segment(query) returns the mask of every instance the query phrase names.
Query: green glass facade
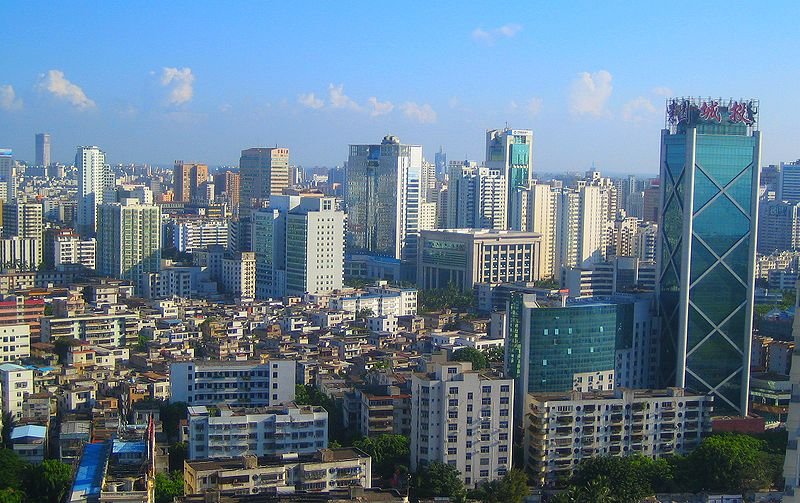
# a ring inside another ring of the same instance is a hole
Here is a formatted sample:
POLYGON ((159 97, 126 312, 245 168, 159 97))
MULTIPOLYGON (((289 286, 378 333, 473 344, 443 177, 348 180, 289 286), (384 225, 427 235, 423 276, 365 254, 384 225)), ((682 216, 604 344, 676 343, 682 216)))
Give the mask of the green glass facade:
POLYGON ((661 184, 662 196, 660 242, 659 306, 662 322, 661 360, 661 384, 679 386, 715 395, 715 410, 746 415, 749 367, 754 275, 753 271, 757 214, 758 171, 760 163, 760 135, 752 125, 733 121, 726 106, 719 107, 719 116, 704 119, 701 115, 702 105, 686 101, 686 110, 682 120, 672 121, 672 126, 662 132, 661 163, 661 184))

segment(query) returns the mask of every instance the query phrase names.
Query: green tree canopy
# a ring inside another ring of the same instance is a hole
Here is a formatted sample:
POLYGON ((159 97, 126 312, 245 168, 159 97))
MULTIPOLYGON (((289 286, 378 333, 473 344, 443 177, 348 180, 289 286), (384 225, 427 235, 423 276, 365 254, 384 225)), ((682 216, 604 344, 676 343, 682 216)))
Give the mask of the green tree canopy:
POLYGON ((458 502, 463 502, 466 497, 466 490, 460 476, 460 472, 453 466, 439 462, 433 462, 420 468, 417 472, 414 479, 414 487, 417 498, 444 497, 448 497, 458 502))
POLYGON ((476 490, 469 493, 468 498, 480 500, 483 503, 522 503, 530 493, 527 476, 522 470, 517 469, 513 469, 500 479, 485 483, 476 490))
POLYGON ((0 489, 0 503, 23 503, 24 493, 16 489, 10 488, 0 489))
POLYGON ((383 434, 375 437, 369 437, 354 441, 353 446, 360 449, 369 455, 372 459, 373 466, 376 472, 385 478, 390 478, 400 466, 407 467, 409 463, 410 449, 410 439, 404 435, 387 434, 383 434))
POLYGON ((477 349, 468 347, 456 350, 452 355, 451 361, 464 362, 472 362, 472 366, 473 370, 480 370, 488 367, 489 363, 486 354, 477 349))
POLYGON ((751 436, 738 434, 722 434, 708 437, 688 457, 690 473, 694 475, 691 488, 696 492, 703 491, 736 491, 742 493, 767 487, 771 484, 772 480, 766 453, 767 443, 751 436))
POLYGON ((72 479, 72 467, 69 465, 58 460, 48 459, 37 465, 28 465, 25 470, 24 479, 25 492, 28 501, 45 501, 58 502, 62 500, 69 489, 72 479))
POLYGON ((156 503, 172 503, 175 497, 182 496, 184 491, 183 484, 183 472, 178 471, 174 471, 169 474, 160 473, 155 476, 155 499, 156 503))
POLYGON ((22 483, 22 476, 25 464, 13 450, 6 448, 0 449, 0 488, 4 488, 21 489, 22 483))

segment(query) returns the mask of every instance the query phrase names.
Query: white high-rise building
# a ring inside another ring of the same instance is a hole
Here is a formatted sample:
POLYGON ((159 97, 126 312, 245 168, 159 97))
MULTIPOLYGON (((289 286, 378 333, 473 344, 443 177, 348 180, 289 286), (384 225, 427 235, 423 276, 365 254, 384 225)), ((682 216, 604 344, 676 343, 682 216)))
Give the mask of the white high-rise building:
POLYGON ((229 237, 229 224, 227 220, 204 220, 173 222, 168 224, 172 231, 173 245, 180 252, 191 252, 214 245, 220 245, 227 246, 229 237))
POLYGON ((95 238, 83 239, 78 234, 63 234, 55 237, 53 243, 54 248, 52 251, 54 258, 54 264, 56 267, 70 264, 80 264, 90 269, 96 269, 96 264, 97 242, 95 238))
POLYGON ((606 227, 606 211, 600 187, 581 184, 575 189, 565 189, 556 198, 556 246, 556 266, 562 268, 588 267, 605 259, 606 227))
POLYGON ((447 228, 507 229, 507 220, 508 194, 506 185, 507 181, 501 169, 491 169, 483 167, 472 161, 450 162, 448 181, 448 211, 447 228))
POLYGON ((146 291, 144 286, 150 273, 156 273, 160 270, 161 250, 161 211, 159 206, 142 205, 135 199, 126 199, 120 203, 103 204, 98 208, 97 231, 97 269, 100 274, 134 282, 140 292, 146 291))
POLYGON ((5 363, 0 366, 0 393, 2 397, 2 409, 3 413, 10 413, 14 419, 20 419, 22 416, 22 407, 27 394, 34 393, 33 370, 13 363, 5 363))
POLYGON ((556 262, 556 238, 557 234, 556 213, 558 193, 549 185, 536 183, 527 192, 527 227, 527 231, 538 233, 540 237, 539 274, 543 278, 551 278, 555 276, 558 270, 556 262))
POLYGON ((75 163, 78 174, 78 207, 76 217, 77 229, 82 236, 92 235, 96 232, 97 224, 97 206, 104 204, 104 195, 106 187, 113 185, 113 179, 109 167, 106 163, 105 153, 96 146, 78 146, 75 163))
POLYGON ((419 225, 420 182, 423 159, 423 146, 402 144, 396 136, 385 136, 380 145, 351 145, 347 167, 345 198, 348 216, 348 250, 355 253, 365 253, 398 259, 412 265, 416 264, 419 225))
POLYGON ((4 363, 17 362, 30 357, 30 326, 25 323, 20 324, 6 325, 0 326, 0 335, 3 339, 3 345, 0 345, 0 362, 4 363))
POLYGON ((786 201, 792 203, 796 203, 800 202, 800 160, 787 163, 781 163, 777 189, 776 200, 781 201, 786 201))
POLYGON ((460 473, 463 481, 469 487, 501 478, 511 469, 511 451, 513 431, 514 383, 512 379, 501 379, 487 373, 472 370, 472 364, 468 362, 429 363, 427 373, 416 373, 412 374, 411 437, 411 470, 415 471, 424 464, 436 461, 455 466, 460 473))
POLYGON ((343 288, 344 266, 344 241, 345 213, 337 209, 334 198, 280 195, 271 197, 270 208, 252 213, 253 237, 253 248, 256 258, 256 294, 257 298, 282 297, 288 294, 293 295, 328 292, 343 288))
POLYGON ((344 240, 345 218, 344 212, 337 210, 334 198, 300 198, 299 205, 286 214, 286 291, 287 295, 301 295, 305 293, 323 293, 342 289, 344 278, 344 240))

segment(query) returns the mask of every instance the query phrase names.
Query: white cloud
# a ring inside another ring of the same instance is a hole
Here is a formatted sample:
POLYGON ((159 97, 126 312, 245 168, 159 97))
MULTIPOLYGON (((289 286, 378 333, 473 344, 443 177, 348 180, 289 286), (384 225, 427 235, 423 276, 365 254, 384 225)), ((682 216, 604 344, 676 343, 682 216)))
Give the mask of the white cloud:
POLYGON ((48 71, 47 74, 41 76, 40 80, 39 87, 59 98, 64 99, 80 110, 92 108, 96 106, 95 102, 88 97, 80 87, 66 79, 62 71, 53 69, 48 71))
POLYGON ((175 67, 163 67, 161 77, 161 84, 166 87, 171 86, 168 103, 172 105, 180 105, 191 101, 193 97, 193 86, 195 78, 190 67, 179 68, 175 67))
POLYGON ((219 106, 219 111, 222 113, 227 113, 231 111, 233 107, 232 106, 232 105, 228 103, 225 103, 219 106))
POLYGON ((432 123, 437 121, 437 114, 428 103, 420 105, 414 102, 407 102, 400 107, 406 116, 420 123, 432 123))
POLYGON ((525 106, 526 111, 532 116, 538 115, 541 110, 542 105, 543 101, 540 97, 534 97, 527 102, 525 106))
POLYGON ((623 118, 625 121, 637 123, 648 118, 655 116, 658 112, 656 108, 650 100, 644 97, 640 96, 623 105, 623 118))
POLYGON ((522 25, 511 23, 492 29, 486 30, 480 27, 474 29, 471 33, 473 40, 492 45, 497 39, 504 38, 511 38, 513 37, 522 30, 522 25))
POLYGON ((660 86, 659 87, 655 87, 652 91, 653 94, 657 96, 666 97, 670 97, 674 95, 672 89, 668 87, 660 86))
POLYGON ((452 96, 448 101, 448 107, 451 109, 455 109, 459 107, 461 103, 460 104, 460 99, 456 96, 452 96))
POLYGON ((12 111, 21 109, 23 105, 22 99, 16 96, 13 86, 9 85, 0 85, 0 108, 8 111, 12 111))
POLYGON ((607 115, 608 111, 606 106, 612 92, 612 76, 607 70, 601 70, 594 73, 584 72, 580 73, 576 79, 572 82, 570 93, 570 111, 574 114, 581 115, 585 114, 597 116, 607 115))
POLYGON ((394 104, 388 101, 384 102, 378 101, 376 97, 371 97, 368 99, 368 103, 371 108, 370 115, 374 117, 390 113, 394 108, 394 104))
POLYGON ((314 93, 310 93, 306 94, 300 94, 298 97, 298 102, 304 106, 308 108, 315 109, 321 109, 324 105, 324 101, 316 97, 314 93))
POLYGON ((344 94, 343 88, 343 84, 335 86, 332 82, 329 86, 329 100, 332 108, 343 108, 355 110, 359 110, 361 107, 354 101, 351 98, 344 94))

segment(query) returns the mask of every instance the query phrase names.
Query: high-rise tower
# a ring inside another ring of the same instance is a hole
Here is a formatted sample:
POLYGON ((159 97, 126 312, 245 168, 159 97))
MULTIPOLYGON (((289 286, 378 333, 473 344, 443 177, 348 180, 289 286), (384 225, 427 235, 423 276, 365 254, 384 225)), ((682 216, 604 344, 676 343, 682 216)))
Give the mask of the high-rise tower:
POLYGON ((396 136, 386 136, 380 145, 350 145, 345 196, 348 214, 348 247, 350 251, 390 257, 416 265, 420 195, 420 180, 423 157, 422 146, 401 144, 396 136))
POLYGON ((78 174, 78 205, 76 219, 77 230, 85 237, 95 234, 97 217, 97 206, 104 203, 104 192, 106 187, 113 186, 113 178, 106 162, 105 153, 96 146, 78 146, 75 163, 78 174))
POLYGON ((660 262, 658 299, 663 329, 661 347, 662 384, 688 388, 715 395, 715 410, 747 415, 753 300, 754 272, 760 156, 760 134, 757 128, 758 101, 754 100, 741 101, 714 99, 678 98, 667 102, 667 127, 661 133, 661 195, 659 239, 659 258, 660 262))
POLYGON ((51 161, 51 141, 50 134, 46 133, 39 133, 35 135, 35 160, 36 166, 45 167, 45 168, 49 166, 51 161))
MULTIPOLYGON (((533 169, 532 164, 533 158, 532 154, 533 134, 531 130, 505 129, 499 130, 488 130, 486 134, 486 167, 493 170, 499 170, 506 179, 506 191, 507 221, 513 224, 521 221, 520 215, 522 208, 517 207, 511 202, 517 200, 511 196, 520 187, 527 188, 531 185, 533 169)), ((519 225, 510 225, 509 227, 519 229, 519 225)))
POLYGON ((280 195, 284 189, 289 187, 289 148, 251 148, 242 151, 240 159, 240 204, 244 207, 250 208, 258 206, 267 201, 271 195, 280 195))

